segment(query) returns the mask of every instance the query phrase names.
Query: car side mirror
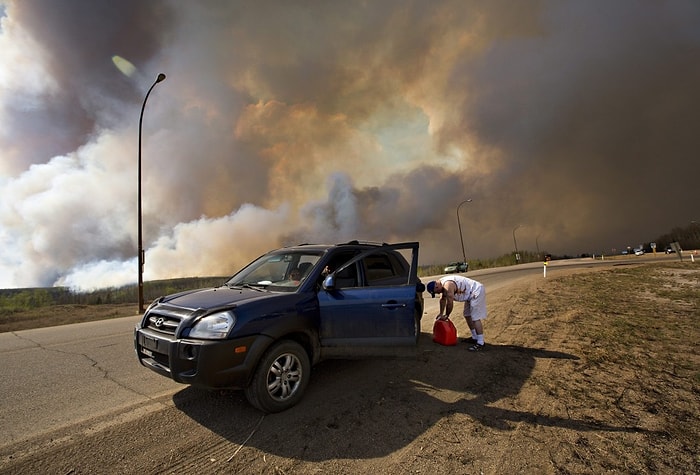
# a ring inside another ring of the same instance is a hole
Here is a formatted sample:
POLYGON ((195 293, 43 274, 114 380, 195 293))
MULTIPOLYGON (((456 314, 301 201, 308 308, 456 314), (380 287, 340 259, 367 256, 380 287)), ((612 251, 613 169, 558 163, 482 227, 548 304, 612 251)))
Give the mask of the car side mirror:
POLYGON ((333 274, 329 274, 331 275, 328 275, 324 278, 322 286, 324 290, 333 290, 335 287, 335 277, 333 274))

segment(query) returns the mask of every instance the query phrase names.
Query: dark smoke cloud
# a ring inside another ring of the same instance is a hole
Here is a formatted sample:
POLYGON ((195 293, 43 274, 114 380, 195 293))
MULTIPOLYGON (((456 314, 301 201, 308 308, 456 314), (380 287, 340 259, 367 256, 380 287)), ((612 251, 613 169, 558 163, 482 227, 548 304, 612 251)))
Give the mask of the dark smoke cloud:
POLYGON ((157 33, 167 26, 167 11, 163 3, 157 0, 146 2, 132 0, 113 2, 70 0, 29 0, 8 2, 3 30, 9 36, 6 47, 18 46, 17 30, 31 39, 33 48, 17 52, 20 58, 7 59, 2 67, 17 70, 26 61, 38 61, 42 66, 25 74, 23 70, 18 73, 20 82, 42 80, 51 82, 51 87, 23 100, 3 97, 4 106, 13 118, 4 122, 5 130, 1 137, 3 148, 16 148, 11 169, 18 171, 29 164, 45 162, 48 158, 73 151, 86 142, 96 127, 117 127, 124 118, 124 101, 139 102, 141 93, 125 77, 114 74, 113 55, 123 55, 137 62, 145 62, 157 52, 161 46, 157 33))
POLYGON ((693 1, 491 2, 440 1, 322 2, 313 5, 291 2, 67 1, 6 1, 0 32, 0 154, 0 286, 51 285, 96 286, 135 282, 136 165, 138 117, 144 94, 160 71, 168 75, 151 93, 143 124, 144 227, 147 279, 195 275, 228 274, 269 248, 297 242, 335 242, 357 238, 381 241, 420 240, 422 263, 444 262, 461 256, 455 209, 467 197, 473 200, 460 209, 466 250, 469 257, 490 257, 510 251, 515 227, 523 249, 542 248, 555 253, 606 252, 647 241, 693 219, 698 198, 697 117, 700 104, 700 5, 693 1), (133 76, 122 75, 111 60, 116 54, 136 66, 133 76))

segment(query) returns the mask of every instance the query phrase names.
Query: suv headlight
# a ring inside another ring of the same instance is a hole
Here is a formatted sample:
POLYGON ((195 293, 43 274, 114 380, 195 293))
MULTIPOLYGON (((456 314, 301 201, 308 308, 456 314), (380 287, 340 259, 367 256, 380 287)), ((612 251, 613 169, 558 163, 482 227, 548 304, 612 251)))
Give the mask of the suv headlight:
POLYGON ((236 320, 235 315, 230 310, 209 315, 199 320, 191 329, 188 336, 191 338, 216 339, 225 339, 235 324, 236 320))

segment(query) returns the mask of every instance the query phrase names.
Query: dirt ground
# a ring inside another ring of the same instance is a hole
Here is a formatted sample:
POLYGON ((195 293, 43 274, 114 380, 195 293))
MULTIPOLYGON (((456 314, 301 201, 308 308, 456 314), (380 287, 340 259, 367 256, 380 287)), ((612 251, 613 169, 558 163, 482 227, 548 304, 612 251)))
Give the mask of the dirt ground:
MULTIPOLYGON (((121 422, 93 422, 1 451, 1 473, 135 473, 385 474, 624 473, 700 473, 700 358, 699 349, 700 267, 677 263, 625 267, 527 281, 488 293, 489 317, 485 325, 487 350, 471 354, 464 343, 448 348, 431 342, 432 315, 425 315, 421 340, 416 356, 394 359, 324 362, 315 367, 305 399, 296 407, 280 414, 264 415, 248 406, 241 392, 206 392, 187 387, 121 422)), ((454 320, 462 336, 466 334, 466 323, 460 317, 454 320)))

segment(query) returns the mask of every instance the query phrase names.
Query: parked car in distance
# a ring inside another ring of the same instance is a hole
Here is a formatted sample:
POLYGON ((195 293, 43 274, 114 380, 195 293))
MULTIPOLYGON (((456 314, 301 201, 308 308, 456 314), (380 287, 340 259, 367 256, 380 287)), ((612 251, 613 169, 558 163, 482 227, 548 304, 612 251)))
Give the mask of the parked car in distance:
POLYGON ((468 268, 468 263, 464 262, 450 262, 444 269, 444 273, 448 274, 453 273, 467 272, 468 268))
POLYGON ((312 365, 328 358, 385 355, 387 348, 416 346, 419 337, 425 287, 417 276, 419 243, 413 242, 392 245, 352 241, 335 245, 301 245, 274 250, 261 256, 242 269, 219 287, 188 291, 156 299, 148 308, 135 328, 134 343, 138 360, 146 367, 178 382, 211 389, 220 388, 243 389, 247 400, 263 412, 277 412, 290 408, 300 400, 309 381, 312 365))

